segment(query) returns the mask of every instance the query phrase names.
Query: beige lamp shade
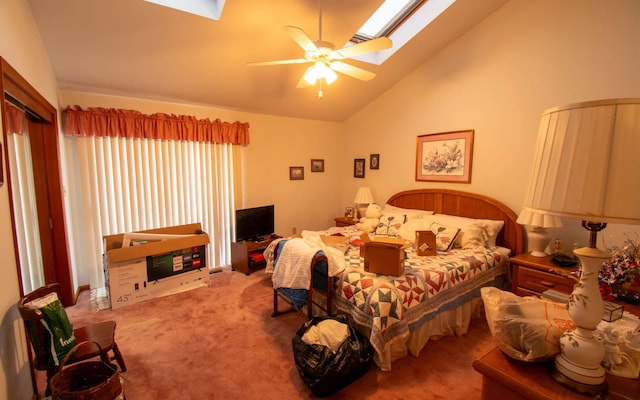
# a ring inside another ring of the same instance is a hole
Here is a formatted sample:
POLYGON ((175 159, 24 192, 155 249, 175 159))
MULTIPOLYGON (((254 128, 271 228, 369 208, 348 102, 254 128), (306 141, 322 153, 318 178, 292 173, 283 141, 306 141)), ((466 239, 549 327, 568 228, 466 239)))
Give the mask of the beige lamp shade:
POLYGON ((366 187, 360 187, 357 192, 354 201, 355 204, 370 204, 374 202, 374 200, 370 188, 366 187))
POLYGON ((356 220, 363 216, 366 209, 369 204, 374 203, 374 200, 372 194, 371 189, 367 187, 360 187, 357 192, 354 201, 355 207, 357 211, 356 220))
POLYGON ((589 102, 555 108, 545 111, 542 116, 530 182, 521 217, 529 225, 551 223, 548 216, 566 216, 593 222, 636 224, 640 223, 640 169, 637 161, 640 156, 640 99, 615 99, 589 102))

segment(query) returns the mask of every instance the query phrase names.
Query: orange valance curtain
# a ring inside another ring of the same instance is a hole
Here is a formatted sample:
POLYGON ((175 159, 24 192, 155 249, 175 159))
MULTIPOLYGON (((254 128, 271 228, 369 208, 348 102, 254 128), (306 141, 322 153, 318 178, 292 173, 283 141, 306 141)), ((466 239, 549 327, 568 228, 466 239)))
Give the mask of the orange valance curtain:
POLYGON ((111 109, 90 107, 85 110, 78 106, 69 106, 63 112, 64 134, 74 136, 99 136, 189 141, 235 144, 243 145, 249 143, 249 123, 230 122, 223 122, 218 119, 212 121, 208 119, 200 120, 192 116, 181 116, 159 113, 148 115, 132 110, 111 109))
POLYGON ((7 119, 6 123, 9 134, 24 134, 28 133, 28 124, 25 112, 12 104, 8 102, 6 102, 7 119))

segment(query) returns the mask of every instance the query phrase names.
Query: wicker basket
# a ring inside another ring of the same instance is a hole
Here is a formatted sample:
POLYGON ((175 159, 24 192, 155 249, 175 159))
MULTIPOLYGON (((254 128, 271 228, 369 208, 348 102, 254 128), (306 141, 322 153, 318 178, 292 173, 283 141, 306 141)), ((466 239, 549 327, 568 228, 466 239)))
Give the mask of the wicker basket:
POLYGON ((101 361, 87 361, 64 367, 69 358, 77 349, 80 346, 88 342, 83 342, 75 346, 65 357, 60 366, 59 372, 51 378, 50 384, 52 395, 52 400, 112 400, 122 393, 122 386, 120 378, 116 372, 109 366, 101 361))

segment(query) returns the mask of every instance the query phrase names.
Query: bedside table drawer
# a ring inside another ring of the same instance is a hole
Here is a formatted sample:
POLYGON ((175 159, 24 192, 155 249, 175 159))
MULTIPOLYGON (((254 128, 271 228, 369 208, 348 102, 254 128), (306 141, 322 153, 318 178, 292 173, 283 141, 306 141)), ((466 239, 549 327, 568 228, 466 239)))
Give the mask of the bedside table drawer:
POLYGON ((569 278, 563 276, 541 271, 520 266, 515 266, 518 268, 517 275, 517 287, 527 289, 540 293, 541 293, 549 289, 553 289, 567 294, 571 293, 576 282, 569 278))

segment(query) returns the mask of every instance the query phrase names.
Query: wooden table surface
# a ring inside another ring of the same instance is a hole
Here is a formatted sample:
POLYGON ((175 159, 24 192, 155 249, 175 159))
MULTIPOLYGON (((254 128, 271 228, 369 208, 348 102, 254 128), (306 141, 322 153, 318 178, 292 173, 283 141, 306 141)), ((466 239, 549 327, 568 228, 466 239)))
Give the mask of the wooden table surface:
MULTIPOLYGON (((577 400, 594 398, 579 394, 564 387, 555 381, 551 375, 552 361, 545 363, 531 363, 519 361, 506 356, 500 349, 496 348, 473 362, 474 369, 484 375, 484 393, 486 399, 493 399, 499 393, 502 400, 517 399, 544 400, 555 399, 567 399, 577 400), (496 386, 508 390, 496 392, 496 386), (518 395, 509 397, 509 392, 518 395)), ((640 399, 640 380, 624 378, 608 374, 605 377, 609 387, 605 399, 617 400, 624 399, 628 400, 635 399, 640 399)))

